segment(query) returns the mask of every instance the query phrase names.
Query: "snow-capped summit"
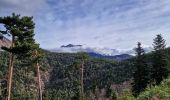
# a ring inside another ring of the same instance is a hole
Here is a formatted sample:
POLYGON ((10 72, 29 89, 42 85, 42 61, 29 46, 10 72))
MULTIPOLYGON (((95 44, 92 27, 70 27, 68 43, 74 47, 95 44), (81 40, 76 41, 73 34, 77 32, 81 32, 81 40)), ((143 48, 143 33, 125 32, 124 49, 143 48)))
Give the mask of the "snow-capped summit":
MULTIPOLYGON (((105 48, 91 47, 84 47, 83 45, 79 45, 69 44, 67 45, 63 45, 60 47, 49 50, 53 52, 58 52, 62 53, 60 52, 64 53, 65 52, 70 53, 85 52, 90 53, 94 53, 103 55, 108 56, 112 56, 124 54, 135 55, 135 50, 134 52, 133 48, 128 50, 122 50, 109 48, 105 48)), ((153 49, 149 48, 143 48, 147 51, 145 52, 149 52, 153 49)))

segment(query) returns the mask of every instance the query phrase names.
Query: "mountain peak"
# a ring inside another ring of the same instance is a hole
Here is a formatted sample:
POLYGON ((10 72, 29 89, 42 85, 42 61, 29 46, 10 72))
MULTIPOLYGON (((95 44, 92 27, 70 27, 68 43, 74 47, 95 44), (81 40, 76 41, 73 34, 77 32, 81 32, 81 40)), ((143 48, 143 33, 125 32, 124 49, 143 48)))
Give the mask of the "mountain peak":
POLYGON ((82 45, 79 45, 70 44, 66 45, 63 45, 60 47, 64 48, 77 47, 82 47, 82 45))
MULTIPOLYGON (((119 49, 106 48, 92 47, 84 47, 83 45, 79 45, 70 44, 66 45, 63 45, 57 48, 52 49, 49 51, 56 52, 65 53, 63 52, 71 53, 84 52, 91 53, 100 54, 104 56, 112 56, 126 54, 131 55, 135 55, 135 51, 132 49, 123 50, 119 49)), ((147 51, 145 52, 150 52, 151 50, 151 48, 143 48, 147 51)))

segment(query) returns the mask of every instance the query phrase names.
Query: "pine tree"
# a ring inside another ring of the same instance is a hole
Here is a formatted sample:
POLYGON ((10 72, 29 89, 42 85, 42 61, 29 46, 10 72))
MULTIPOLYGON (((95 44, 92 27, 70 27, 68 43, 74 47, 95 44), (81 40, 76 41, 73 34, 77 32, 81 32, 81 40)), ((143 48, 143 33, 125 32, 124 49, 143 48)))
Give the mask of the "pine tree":
POLYGON ((81 100, 84 100, 84 66, 85 62, 88 58, 87 54, 83 52, 78 53, 79 57, 78 57, 81 63, 80 64, 80 92, 81 100))
POLYGON ((138 45, 136 49, 135 48, 136 54, 136 60, 135 65, 136 69, 133 75, 133 80, 132 87, 133 95, 135 96, 139 95, 140 92, 144 91, 147 86, 149 82, 149 69, 147 68, 147 64, 145 60, 145 54, 144 50, 141 46, 141 43, 139 42, 138 42, 137 46, 138 45))
POLYGON ((40 48, 37 48, 35 51, 35 56, 36 68, 36 72, 38 80, 37 79, 38 87, 38 96, 39 100, 42 100, 42 92, 41 79, 40 70, 40 66, 39 62, 43 61, 42 60, 41 57, 42 59, 42 52, 40 48))
POLYGON ((165 41, 162 36, 161 34, 158 34, 154 40, 153 44, 154 48, 153 55, 152 64, 153 62, 152 69, 152 73, 151 77, 152 75, 153 84, 155 85, 159 85, 160 83, 163 79, 168 77, 168 75, 169 71, 167 66, 168 66, 167 58, 167 54, 165 50, 166 46, 165 41))
POLYGON ((0 32, 4 35, 8 35, 11 40, 11 44, 10 48, 6 47, 0 47, 3 49, 9 52, 10 53, 9 60, 8 74, 8 78, 7 95, 6 100, 10 100, 11 98, 12 80, 13 74, 14 58, 21 59, 31 56, 33 49, 37 48, 39 46, 35 43, 34 36, 34 25, 35 25, 33 21, 33 17, 29 17, 25 16, 24 17, 20 17, 20 15, 17 15, 13 13, 12 16, 2 17, 0 17, 0 24, 3 24, 6 30, 4 31, 1 30, 0 32))

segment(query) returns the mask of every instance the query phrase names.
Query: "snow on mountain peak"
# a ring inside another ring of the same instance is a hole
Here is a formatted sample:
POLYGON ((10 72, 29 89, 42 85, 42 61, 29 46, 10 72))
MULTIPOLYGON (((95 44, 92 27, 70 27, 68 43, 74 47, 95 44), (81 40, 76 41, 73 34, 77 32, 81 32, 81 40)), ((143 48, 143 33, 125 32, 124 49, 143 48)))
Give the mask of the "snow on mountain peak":
MULTIPOLYGON (((66 45, 63 45, 60 47, 49 50, 53 52, 66 53, 64 52, 69 53, 74 53, 81 52, 94 53, 108 56, 112 56, 124 54, 135 55, 135 51, 132 49, 126 50, 114 49, 108 48, 104 47, 106 48, 91 47, 85 47, 82 45, 77 45, 70 44, 66 45)), ((145 52, 149 52, 153 49, 149 47, 147 48, 143 48, 147 51, 145 52)))

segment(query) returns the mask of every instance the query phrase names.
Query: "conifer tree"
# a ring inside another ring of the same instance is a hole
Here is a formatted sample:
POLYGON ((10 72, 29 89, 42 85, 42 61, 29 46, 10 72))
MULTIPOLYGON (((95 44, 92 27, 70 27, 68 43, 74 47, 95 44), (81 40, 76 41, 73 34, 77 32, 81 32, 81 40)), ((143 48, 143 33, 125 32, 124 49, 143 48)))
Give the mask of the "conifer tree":
POLYGON ((39 62, 43 62, 42 61, 43 54, 41 49, 39 48, 35 48, 34 53, 33 51, 33 56, 34 60, 33 58, 33 64, 37 64, 35 65, 36 67, 36 73, 38 88, 37 86, 38 95, 38 99, 41 100, 42 100, 42 91, 41 80, 40 67, 40 66, 39 62))
POLYGON ((10 100, 11 98, 12 80, 13 74, 14 58, 21 59, 31 56, 33 49, 37 48, 39 46, 35 43, 34 36, 34 26, 33 17, 29 17, 25 16, 24 17, 20 17, 20 15, 17 15, 13 13, 12 16, 2 17, 0 17, 0 24, 4 25, 4 26, 6 30, 0 30, 0 32, 4 35, 8 35, 11 40, 11 46, 9 47, 0 47, 3 49, 9 52, 10 53, 9 60, 8 74, 7 91, 7 95, 6 100, 10 100))
POLYGON ((155 85, 159 85, 160 83, 163 79, 168 77, 168 75, 169 71, 167 66, 168 66, 167 58, 167 54, 165 50, 166 46, 165 41, 162 36, 161 34, 158 34, 154 40, 153 45, 154 49, 153 54, 152 64, 153 62, 152 69, 152 73, 151 77, 152 75, 153 84, 155 85))
POLYGON ((144 50, 141 46, 141 43, 139 42, 138 42, 136 50, 135 48, 136 54, 136 58, 135 65, 136 69, 133 75, 133 80, 132 87, 133 95, 135 96, 139 95, 140 92, 144 91, 144 90, 147 86, 149 82, 149 69, 147 68, 147 64, 145 60, 145 54, 144 50))
POLYGON ((86 53, 82 52, 78 53, 79 57, 78 57, 81 63, 80 64, 80 92, 81 100, 84 100, 84 67, 85 61, 86 61, 88 57, 86 53))

